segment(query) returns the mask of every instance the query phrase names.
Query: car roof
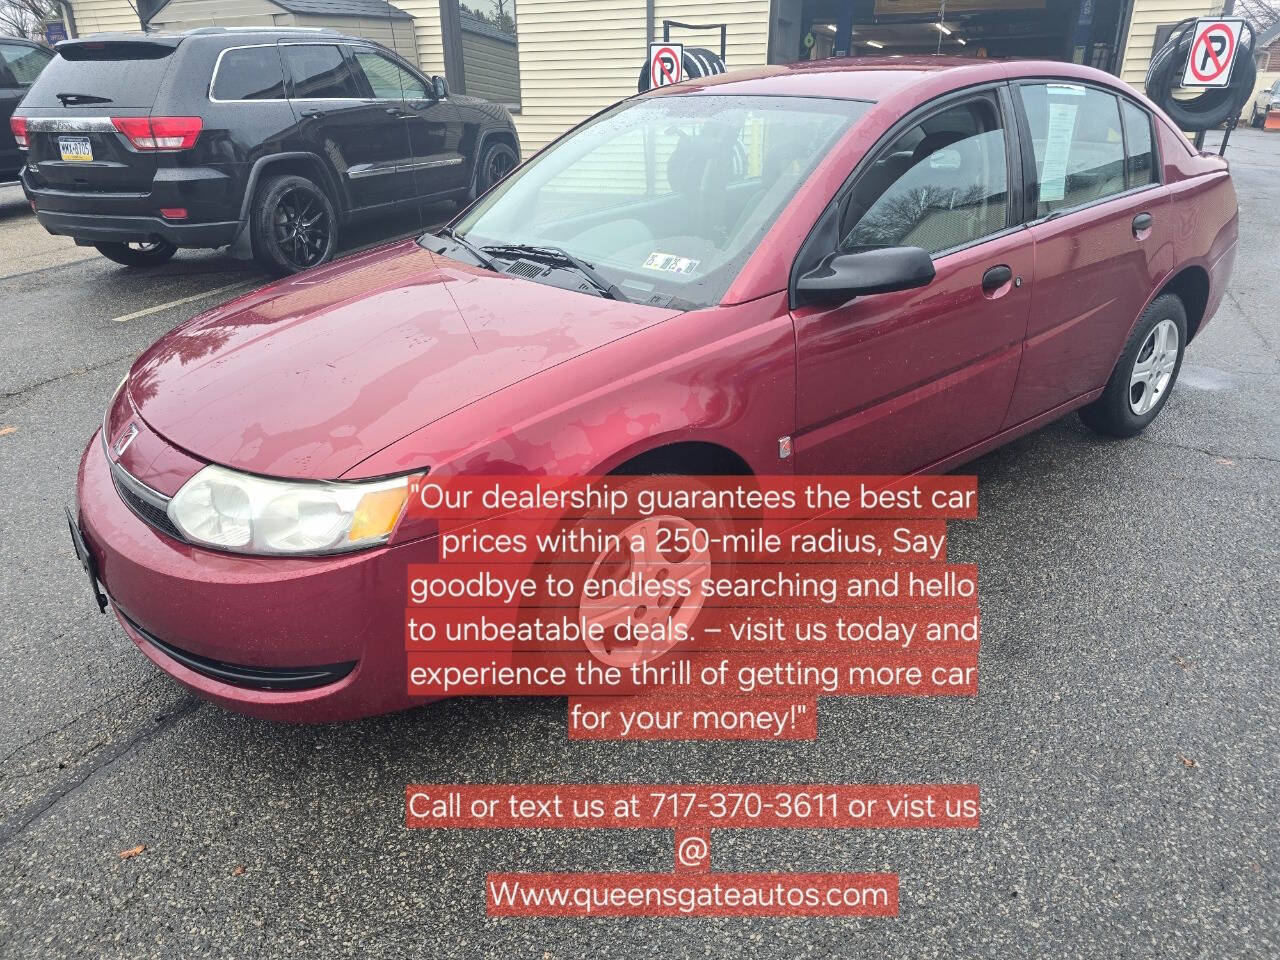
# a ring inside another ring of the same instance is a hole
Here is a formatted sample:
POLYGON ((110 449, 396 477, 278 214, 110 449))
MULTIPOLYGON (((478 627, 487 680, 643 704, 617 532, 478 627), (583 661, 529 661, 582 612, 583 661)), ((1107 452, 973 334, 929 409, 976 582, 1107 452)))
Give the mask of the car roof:
POLYGON ((862 56, 747 68, 709 77, 694 79, 653 91, 650 95, 678 95, 705 92, 734 95, 805 96, 879 101, 917 86, 930 96, 950 88, 1019 77, 1042 77, 1089 80, 1123 90, 1129 90, 1116 77, 1090 67, 1050 60, 1007 60, 942 56, 897 57, 891 56, 866 57, 862 56))
POLYGON ((274 26, 252 26, 248 27, 199 27, 181 31, 155 31, 109 32, 90 34, 60 42, 57 46, 91 43, 123 42, 148 43, 175 47, 186 41, 206 38, 223 41, 236 41, 247 36, 260 38, 267 37, 282 39, 314 39, 318 41, 341 40, 357 41, 363 38, 345 34, 332 28, 294 28, 274 26))

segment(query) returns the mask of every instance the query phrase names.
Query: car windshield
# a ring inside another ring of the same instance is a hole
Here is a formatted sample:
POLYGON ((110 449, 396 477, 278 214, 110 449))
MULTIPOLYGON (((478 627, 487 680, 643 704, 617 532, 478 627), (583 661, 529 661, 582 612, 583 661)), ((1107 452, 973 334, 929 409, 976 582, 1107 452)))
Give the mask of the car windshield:
MULTIPOLYGON (((553 247, 589 264, 600 279, 628 301, 687 309, 717 304, 769 226, 833 143, 871 106, 868 102, 800 97, 682 95, 633 100, 607 112, 531 159, 456 223, 454 232, 474 250, 486 250, 499 264, 519 256, 510 246, 553 247)), ((556 282, 557 270, 544 275, 545 282, 556 282)))

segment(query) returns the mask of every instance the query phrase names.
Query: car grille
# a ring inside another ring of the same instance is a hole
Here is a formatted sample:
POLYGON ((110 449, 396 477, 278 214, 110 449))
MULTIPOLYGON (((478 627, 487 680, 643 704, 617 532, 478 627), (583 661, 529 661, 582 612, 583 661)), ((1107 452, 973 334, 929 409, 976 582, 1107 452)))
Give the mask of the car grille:
POLYGON ((155 529, 174 539, 187 542, 167 515, 168 498, 139 481, 118 464, 108 458, 114 486, 122 500, 138 517, 155 529))
POLYGON ((129 626, 152 645, 172 659, 205 677, 243 688, 268 691, 298 691, 312 689, 336 682, 349 675, 356 665, 356 661, 309 667, 279 668, 237 665, 191 653, 158 638, 141 626, 126 613, 119 611, 129 626))

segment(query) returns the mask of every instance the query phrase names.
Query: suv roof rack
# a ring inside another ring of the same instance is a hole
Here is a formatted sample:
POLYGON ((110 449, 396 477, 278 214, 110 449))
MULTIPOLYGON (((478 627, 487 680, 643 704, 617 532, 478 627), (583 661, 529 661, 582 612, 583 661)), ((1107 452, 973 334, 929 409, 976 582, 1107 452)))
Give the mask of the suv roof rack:
POLYGON ((329 27, 268 26, 203 26, 189 29, 181 32, 189 36, 200 35, 238 33, 313 33, 338 34, 339 30, 329 27))

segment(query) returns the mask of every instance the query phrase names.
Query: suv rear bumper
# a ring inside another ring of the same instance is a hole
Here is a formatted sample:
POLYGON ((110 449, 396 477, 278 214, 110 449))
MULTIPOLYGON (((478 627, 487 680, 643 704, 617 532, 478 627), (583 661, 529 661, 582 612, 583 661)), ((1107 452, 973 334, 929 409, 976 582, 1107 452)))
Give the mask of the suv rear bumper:
POLYGON ((232 243, 241 229, 243 189, 239 169, 204 166, 158 169, 146 192, 137 193, 69 190, 50 186, 29 165, 21 171, 21 182, 27 198, 34 203, 37 220, 50 234, 71 237, 82 243, 167 241, 179 247, 219 247, 232 243), (162 208, 179 207, 189 210, 188 220, 169 220, 158 214, 162 208))
POLYGON ((194 224, 171 222, 158 217, 103 215, 40 210, 37 194, 36 218, 50 234, 70 237, 87 243, 108 242, 143 242, 161 239, 180 247, 217 247, 229 244, 233 241, 241 225, 240 220, 194 224))

